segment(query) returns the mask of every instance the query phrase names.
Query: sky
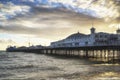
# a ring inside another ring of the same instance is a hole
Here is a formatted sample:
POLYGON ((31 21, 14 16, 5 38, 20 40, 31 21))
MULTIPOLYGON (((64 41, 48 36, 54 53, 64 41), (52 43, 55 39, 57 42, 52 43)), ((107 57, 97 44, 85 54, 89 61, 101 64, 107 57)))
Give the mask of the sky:
POLYGON ((96 27, 96 32, 102 32, 115 33, 116 29, 118 29, 119 26, 120 28, 120 0, 0 0, 0 50, 5 50, 9 45, 18 46, 16 47, 23 46, 28 46, 29 41, 32 45, 40 45, 48 46, 51 42, 63 39, 70 35, 71 34, 76 33, 79 31, 80 33, 89 34, 91 30, 89 30, 92 26, 92 22, 95 29, 96 27))

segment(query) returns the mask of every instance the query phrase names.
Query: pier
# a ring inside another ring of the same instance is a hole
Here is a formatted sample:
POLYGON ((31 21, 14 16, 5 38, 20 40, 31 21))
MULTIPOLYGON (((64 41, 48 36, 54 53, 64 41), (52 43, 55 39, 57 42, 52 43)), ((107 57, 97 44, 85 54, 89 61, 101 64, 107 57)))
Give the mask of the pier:
POLYGON ((77 57, 81 58, 90 59, 100 60, 109 61, 113 61, 113 62, 117 60, 120 60, 120 29, 116 30, 116 34, 112 34, 103 32, 96 32, 94 27, 93 26, 90 30, 90 34, 85 34, 78 32, 70 35, 64 39, 53 42, 48 46, 47 47, 43 46, 38 47, 36 46, 22 47, 18 48, 14 47, 11 48, 11 47, 7 49, 12 49, 7 51, 20 52, 29 52, 41 54, 52 55, 65 56, 69 57, 69 56, 73 57, 77 57))
POLYGON ((106 61, 110 61, 114 62, 115 60, 119 60, 120 58, 120 46, 87 46, 83 47, 64 47, 52 48, 46 47, 48 48, 34 49, 28 49, 30 48, 26 49, 16 49, 10 52, 28 52, 40 54, 51 55, 64 56, 75 57, 89 59, 102 60, 106 61))

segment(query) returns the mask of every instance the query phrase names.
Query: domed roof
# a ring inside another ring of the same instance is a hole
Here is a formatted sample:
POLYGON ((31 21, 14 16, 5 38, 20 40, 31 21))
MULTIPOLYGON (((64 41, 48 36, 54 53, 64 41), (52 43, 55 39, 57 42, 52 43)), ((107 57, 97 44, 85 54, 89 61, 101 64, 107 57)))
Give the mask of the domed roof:
POLYGON ((67 37, 66 39, 76 39, 86 36, 86 35, 78 32, 78 33, 73 34, 67 37))

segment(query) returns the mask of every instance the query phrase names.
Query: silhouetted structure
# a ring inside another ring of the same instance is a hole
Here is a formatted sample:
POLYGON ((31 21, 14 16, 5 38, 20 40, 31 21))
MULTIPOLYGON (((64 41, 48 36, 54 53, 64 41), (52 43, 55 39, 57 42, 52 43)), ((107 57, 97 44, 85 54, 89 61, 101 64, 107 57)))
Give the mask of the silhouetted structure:
POLYGON ((95 28, 92 27, 91 29, 91 33, 90 35, 86 35, 78 32, 78 33, 73 34, 69 36, 65 39, 55 42, 52 42, 50 46, 47 47, 39 45, 39 46, 22 47, 17 48, 13 47, 11 47, 7 48, 7 51, 12 52, 31 52, 41 54, 57 55, 62 56, 62 55, 65 56, 75 56, 77 57, 88 58, 86 59, 90 58, 101 59, 101 60, 103 59, 108 61, 112 61, 114 62, 117 58, 117 60, 120 59, 120 39, 119 30, 117 30, 117 34, 110 34, 101 32, 97 33, 95 32, 95 28))

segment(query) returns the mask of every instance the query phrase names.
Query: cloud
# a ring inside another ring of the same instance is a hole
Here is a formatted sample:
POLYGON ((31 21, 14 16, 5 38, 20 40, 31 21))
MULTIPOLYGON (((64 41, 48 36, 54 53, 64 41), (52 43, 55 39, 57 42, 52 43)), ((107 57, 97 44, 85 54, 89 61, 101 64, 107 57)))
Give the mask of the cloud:
MULTIPOLYGON (((0 31, 8 33, 21 34, 25 34, 34 35, 46 38, 55 38, 55 36, 59 36, 62 35, 64 36, 69 34, 72 32, 74 32, 82 29, 83 32, 88 33, 90 33, 86 29, 91 27, 91 24, 93 20, 95 24, 95 26, 99 26, 104 23, 104 19, 108 21, 110 20, 111 21, 116 20, 116 22, 120 20, 119 15, 118 9, 119 7, 119 2, 117 2, 110 0, 102 1, 104 0, 86 0, 88 1, 82 0, 81 1, 77 0, 66 1, 64 0, 44 0, 20 0, 22 1, 11 0, 11 1, 6 3, 7 5, 6 7, 3 3, 2 6, 2 12, 0 15, 3 17, 1 17, 2 22, 0 24, 0 31), (4 19, 6 20, 2 20, 2 19, 4 19), (107 3, 109 4, 106 4, 107 3), (49 36, 50 35, 52 36, 49 36)), ((102 26, 108 25, 108 23, 107 23, 102 26)))
POLYGON ((14 3, 8 2, 6 5, 5 4, 0 4, 1 6, 0 7, 1 7, 0 10, 2 12, 0 13, 0 20, 2 21, 2 20, 7 20, 7 19, 10 19, 13 18, 19 15, 23 15, 26 14, 27 12, 29 12, 30 8, 29 6, 26 6, 26 5, 15 5, 15 4, 13 4, 14 3), (7 6, 6 6, 7 5, 7 6))
POLYGON ((0 3, 0 12, 1 10, 0 17, 0 34, 3 36, 0 36, 2 38, 4 38, 3 33, 7 33, 6 35, 10 34, 11 35, 15 35, 10 37, 6 36, 7 38, 7 40, 0 39, 1 44, 3 43, 5 46, 11 43, 19 45, 27 45, 27 42, 20 44, 18 43, 23 43, 20 41, 27 41, 27 39, 25 39, 29 37, 33 38, 33 42, 37 43, 41 43, 45 44, 50 42, 53 41, 62 39, 66 37, 71 34, 79 31, 79 32, 88 34, 90 31, 92 21, 94 23, 94 27, 97 28, 97 32, 102 31, 109 32, 113 32, 117 29, 116 27, 120 20, 120 9, 119 4, 120 6, 120 1, 118 0, 1 0, 0 3), (13 42, 8 40, 9 39, 11 39, 12 37, 13 42), (40 39, 35 39, 38 38, 40 39))
POLYGON ((71 1, 67 0, 56 0, 58 1, 54 0, 50 0, 53 2, 55 2, 59 4, 59 3, 64 4, 62 5, 68 9, 75 11, 79 13, 87 14, 92 16, 97 17, 103 18, 107 21, 111 21, 111 19, 114 20, 119 17, 120 17, 120 9, 119 4, 120 6, 120 1, 118 0, 69 0, 71 1))
POLYGON ((93 18, 96 22, 98 24, 103 20, 98 18, 97 18, 89 16, 90 15, 87 15, 75 13, 71 11, 67 10, 63 8, 56 9, 56 8, 37 7, 32 7, 31 11, 30 13, 20 17, 19 16, 11 19, 9 20, 4 21, 0 27, 1 31, 8 33, 23 34, 35 35, 40 37, 47 38, 53 38, 57 39, 63 36, 59 36, 61 35, 65 36, 66 34, 70 34, 71 32, 76 31, 76 32, 82 28, 86 27, 87 28, 92 26, 90 26, 93 18), (68 32, 65 31, 69 30, 68 31, 68 32), (57 36, 59 37, 54 37, 57 36))
POLYGON ((120 9, 119 4, 120 6, 120 0, 19 0, 21 1, 15 0, 9 0, 5 1, 2 1, 3 3, 7 2, 5 3, 9 2, 10 4, 10 2, 16 5, 29 6, 29 7, 42 6, 50 8, 62 8, 73 11, 79 13, 86 14, 84 15, 89 15, 95 17, 103 18, 106 20, 104 21, 118 20, 120 16, 120 9))

